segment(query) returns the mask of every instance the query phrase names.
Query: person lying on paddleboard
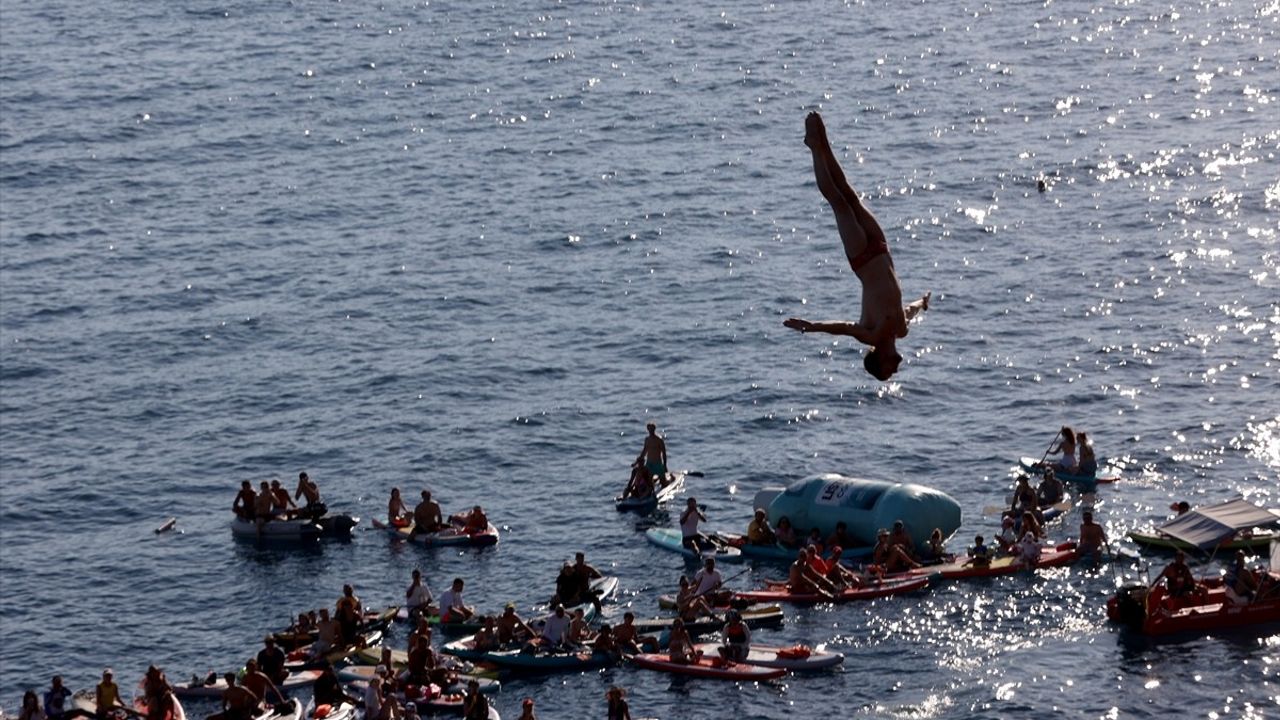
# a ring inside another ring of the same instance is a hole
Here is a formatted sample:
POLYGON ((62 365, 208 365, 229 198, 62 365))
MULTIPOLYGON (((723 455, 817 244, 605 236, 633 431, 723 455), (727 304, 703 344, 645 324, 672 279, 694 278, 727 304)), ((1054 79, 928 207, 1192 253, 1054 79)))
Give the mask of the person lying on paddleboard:
POLYGON ((896 340, 907 335, 909 322, 928 307, 931 295, 927 293, 918 300, 903 307, 902 293, 883 230, 848 183, 831 148, 821 116, 817 112, 808 114, 804 142, 811 150, 818 187, 834 212, 840 237, 851 268, 863 285, 861 317, 858 322, 815 322, 798 318, 786 319, 784 326, 804 333, 815 332, 849 336, 873 348, 864 355, 864 368, 880 381, 887 380, 897 372, 903 358, 896 348, 896 340))

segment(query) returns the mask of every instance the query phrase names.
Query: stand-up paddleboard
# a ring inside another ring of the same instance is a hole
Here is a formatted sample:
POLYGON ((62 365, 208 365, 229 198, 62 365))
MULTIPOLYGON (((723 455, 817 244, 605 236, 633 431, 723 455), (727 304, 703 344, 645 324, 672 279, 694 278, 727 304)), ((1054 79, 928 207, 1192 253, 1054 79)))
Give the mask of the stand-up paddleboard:
POLYGON ((647 541, 661 548, 681 555, 692 560, 700 560, 713 557, 718 562, 738 562, 743 559, 741 550, 730 545, 722 543, 716 544, 700 553, 696 553, 683 545, 683 537, 680 530, 669 528, 651 528, 645 532, 647 541))
POLYGON ((903 577, 891 578, 880 581, 874 580, 867 581, 865 585, 853 588, 848 588, 830 597, 815 593, 794 593, 786 590, 785 586, 760 590, 736 592, 733 597, 748 602, 787 602, 801 604, 809 604, 827 602, 845 602, 881 598, 915 591, 927 587, 931 578, 927 576, 922 577, 903 577))
MULTIPOLYGON (((412 541, 429 547, 442 546, 483 546, 496 544, 499 539, 499 532, 491 522, 484 531, 468 531, 456 526, 447 527, 434 533, 420 533, 413 537, 412 541)), ((373 527, 383 531, 392 537, 406 541, 410 540, 411 530, 409 526, 401 527, 391 526, 376 518, 372 522, 373 527)))
POLYGON ((714 658, 705 656, 699 658, 696 663, 685 664, 672 662, 668 654, 638 654, 631 658, 632 663, 640 667, 677 674, 709 678, 748 681, 772 680, 786 676, 787 670, 779 668, 771 668, 739 663, 722 662, 718 657, 714 658))
POLYGON ((620 512, 629 512, 648 513, 656 510, 659 505, 665 503, 673 497, 683 488, 688 471, 680 471, 671 474, 669 482, 659 484, 655 492, 643 497, 615 497, 615 507, 620 512))
MULTIPOLYGON (((747 656, 741 663, 763 667, 778 668, 793 672, 804 672, 823 670, 843 664, 844 656, 840 653, 827 652, 821 645, 816 648, 809 648, 803 645, 786 648, 757 645, 753 643, 747 656)), ((707 657, 717 657, 721 643, 699 643, 694 648, 707 657)))

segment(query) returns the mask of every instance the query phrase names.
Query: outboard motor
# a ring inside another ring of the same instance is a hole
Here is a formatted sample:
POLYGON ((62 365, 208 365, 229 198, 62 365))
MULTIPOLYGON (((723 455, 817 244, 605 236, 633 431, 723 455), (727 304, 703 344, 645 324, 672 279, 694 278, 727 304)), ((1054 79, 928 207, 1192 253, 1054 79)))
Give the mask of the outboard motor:
POLYGON ((1139 583, 1127 583, 1117 591, 1114 620, 1136 627, 1141 627, 1146 619, 1146 601, 1149 589, 1147 585, 1139 583))

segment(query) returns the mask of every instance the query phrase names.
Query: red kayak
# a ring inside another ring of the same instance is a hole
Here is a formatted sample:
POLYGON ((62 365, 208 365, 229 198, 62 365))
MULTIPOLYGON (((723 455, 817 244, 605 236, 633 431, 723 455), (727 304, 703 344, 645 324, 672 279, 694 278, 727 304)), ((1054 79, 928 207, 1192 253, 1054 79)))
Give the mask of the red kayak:
MULTIPOLYGON (((1229 598, 1220 578, 1205 578, 1197 582, 1204 590, 1200 593, 1175 598, 1167 595, 1165 585, 1161 583, 1150 589, 1144 585, 1131 585, 1123 588, 1107 602, 1108 619, 1126 624, 1146 635, 1166 635, 1178 633, 1201 633, 1242 628, 1256 628, 1261 635, 1280 621, 1280 593, 1259 593, 1259 598, 1247 603, 1229 598)), ((1280 584, 1280 575, 1268 572, 1262 581, 1273 588, 1280 584)))
POLYGON ((738 592, 733 595, 735 599, 752 602, 790 602, 799 604, 829 602, 844 602, 880 598, 909 592, 925 588, 929 582, 929 576, 923 577, 899 577, 882 580, 870 580, 863 586, 846 589, 833 597, 829 597, 814 593, 793 593, 782 587, 774 587, 764 590, 738 592))
POLYGON ((702 677, 746 681, 772 680, 786 676, 787 670, 779 668, 770 668, 724 661, 719 658, 699 657, 697 663, 685 664, 672 662, 668 654, 639 654, 632 657, 632 662, 641 667, 665 672, 702 677))

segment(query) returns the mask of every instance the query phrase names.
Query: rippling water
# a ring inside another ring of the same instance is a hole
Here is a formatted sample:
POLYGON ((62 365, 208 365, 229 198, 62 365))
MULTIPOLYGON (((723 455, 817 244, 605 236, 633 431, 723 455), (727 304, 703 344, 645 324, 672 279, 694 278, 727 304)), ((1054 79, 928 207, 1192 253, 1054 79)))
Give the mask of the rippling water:
MULTIPOLYGON (((0 45, 0 467, 1 705, 60 671, 81 688, 107 664, 129 679, 154 661, 176 676, 235 665, 291 612, 328 603, 351 581, 368 604, 394 603, 419 564, 437 589, 459 574, 482 607, 545 599, 559 563, 580 548, 623 578, 624 601, 647 613, 683 567, 651 547, 610 505, 649 418, 664 427, 674 463, 707 473, 690 487, 719 526, 743 527, 755 489, 824 471, 932 483, 957 497, 967 514, 953 545, 994 526, 981 509, 999 498, 1012 459, 1040 453, 1063 422, 1088 430, 1102 453, 1128 462, 1124 481, 1104 490, 1098 511, 1113 537, 1163 519, 1171 499, 1209 502, 1237 495, 1280 506, 1280 95, 1280 3, 1271 2, 803 3, 704 8, 684 3, 49 2, 5 5, 0 45), (433 488, 450 509, 481 500, 507 532, 498 549, 458 553, 389 546, 378 534, 298 552, 233 543, 225 512, 241 479, 288 478, 303 468, 319 481, 332 506, 378 515, 390 486, 433 488), (846 171, 885 227, 907 295, 933 290, 935 305, 907 339, 908 363, 891 384, 869 382, 856 346, 782 329, 785 316, 852 317, 859 297, 800 139, 805 111, 821 108, 846 171), (150 530, 173 514, 183 532, 155 537, 150 530)), ((826 643, 847 654, 846 672, 756 687, 681 680, 629 668, 508 684, 495 702, 510 717, 530 694, 546 718, 601 714, 607 685, 627 686, 635 714, 686 718, 861 717, 1260 717, 1280 713, 1280 636, 1145 643, 1116 633, 1100 609, 1118 574, 1139 566, 946 585, 921 595, 840 608, 802 609, 767 641, 826 643)), ((779 572, 762 566, 742 584, 779 572)))

